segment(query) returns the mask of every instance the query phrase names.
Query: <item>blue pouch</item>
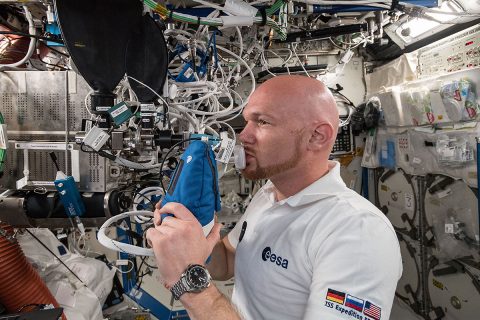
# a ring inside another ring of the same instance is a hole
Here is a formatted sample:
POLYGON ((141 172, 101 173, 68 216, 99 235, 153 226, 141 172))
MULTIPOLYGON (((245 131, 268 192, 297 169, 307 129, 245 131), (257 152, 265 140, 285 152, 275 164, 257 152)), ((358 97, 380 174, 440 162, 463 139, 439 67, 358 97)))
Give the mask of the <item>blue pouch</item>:
POLYGON ((202 225, 205 235, 208 235, 214 224, 214 213, 221 210, 217 168, 214 153, 209 145, 201 141, 195 140, 189 145, 181 157, 179 162, 172 177, 165 196, 162 201, 162 206, 169 202, 177 202, 182 204, 190 210, 202 225))

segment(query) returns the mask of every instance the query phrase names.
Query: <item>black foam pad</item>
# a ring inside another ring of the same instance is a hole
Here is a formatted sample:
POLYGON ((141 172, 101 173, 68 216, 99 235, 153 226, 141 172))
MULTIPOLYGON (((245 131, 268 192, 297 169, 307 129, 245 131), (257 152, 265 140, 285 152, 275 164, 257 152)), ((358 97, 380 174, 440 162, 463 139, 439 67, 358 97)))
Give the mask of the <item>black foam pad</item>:
POLYGON ((59 24, 64 42, 73 61, 80 73, 94 90, 102 92, 111 92, 116 86, 125 74, 125 62, 126 48, 132 33, 141 22, 143 9, 141 1, 129 0, 55 0, 55 6, 59 24))
MULTIPOLYGON (((138 27, 133 33, 131 38, 128 44, 126 58, 126 74, 142 82, 160 94, 163 88, 167 72, 168 64, 168 59, 167 48, 162 29, 149 15, 145 15, 138 27)), ((130 85, 137 96, 140 102, 151 102, 157 98, 154 92, 144 86, 133 80, 129 79, 130 85)))

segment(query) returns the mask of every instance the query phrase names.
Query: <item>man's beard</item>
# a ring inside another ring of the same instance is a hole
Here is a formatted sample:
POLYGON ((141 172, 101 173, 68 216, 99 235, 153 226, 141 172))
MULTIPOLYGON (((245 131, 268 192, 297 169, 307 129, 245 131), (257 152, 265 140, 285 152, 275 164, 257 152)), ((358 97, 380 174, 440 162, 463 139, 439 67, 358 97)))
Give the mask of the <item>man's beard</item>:
POLYGON ((242 175, 246 178, 250 180, 268 179, 276 175, 284 172, 290 169, 295 167, 299 163, 301 158, 300 153, 300 138, 295 144, 295 150, 292 154, 291 158, 283 162, 284 163, 274 164, 266 167, 262 167, 257 163, 257 168, 251 171, 242 170, 242 175))

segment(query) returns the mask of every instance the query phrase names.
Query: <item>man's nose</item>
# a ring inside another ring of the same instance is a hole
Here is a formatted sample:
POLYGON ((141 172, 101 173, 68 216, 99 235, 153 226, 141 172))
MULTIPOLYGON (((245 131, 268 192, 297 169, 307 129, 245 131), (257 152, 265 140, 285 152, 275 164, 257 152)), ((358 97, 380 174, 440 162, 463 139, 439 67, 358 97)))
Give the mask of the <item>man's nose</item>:
POLYGON ((244 144, 253 144, 255 140, 253 133, 252 133, 249 125, 247 122, 247 124, 238 136, 239 136, 240 141, 244 144))

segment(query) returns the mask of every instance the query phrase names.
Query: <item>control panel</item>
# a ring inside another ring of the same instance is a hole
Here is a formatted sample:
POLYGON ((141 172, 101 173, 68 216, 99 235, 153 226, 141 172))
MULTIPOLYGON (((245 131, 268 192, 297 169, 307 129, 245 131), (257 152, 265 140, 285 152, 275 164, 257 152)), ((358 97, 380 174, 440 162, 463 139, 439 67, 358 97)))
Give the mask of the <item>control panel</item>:
MULTIPOLYGON (((332 155, 339 155, 348 153, 353 152, 354 149, 353 136, 350 124, 344 126, 339 128, 338 131, 336 139, 332 150, 332 155)), ((342 116, 340 117, 343 121, 347 118, 342 116)))
POLYGON ((477 25, 436 42, 419 50, 418 59, 418 72, 420 78, 444 74, 467 69, 478 67, 480 66, 480 26, 477 25))

